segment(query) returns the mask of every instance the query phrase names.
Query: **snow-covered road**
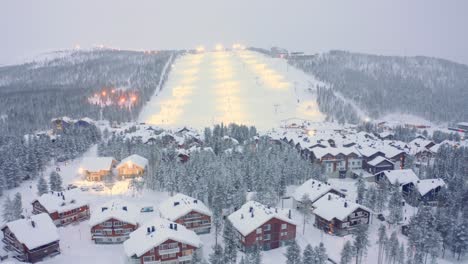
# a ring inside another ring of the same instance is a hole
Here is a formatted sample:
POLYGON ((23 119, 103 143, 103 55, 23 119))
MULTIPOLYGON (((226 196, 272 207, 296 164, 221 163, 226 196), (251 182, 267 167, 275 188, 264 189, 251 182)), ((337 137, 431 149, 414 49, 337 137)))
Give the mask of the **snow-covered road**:
POLYGON ((172 69, 168 80, 161 91, 149 101, 139 116, 139 121, 168 128, 187 126, 199 129, 221 122, 228 123, 235 122, 241 124, 254 125, 261 130, 267 130, 277 126, 281 120, 294 117, 315 121, 323 121, 324 117, 318 110, 314 93, 318 81, 299 70, 288 65, 286 60, 271 58, 252 51, 244 50, 240 51, 221 51, 196 54, 188 54, 178 58, 172 65, 172 69))

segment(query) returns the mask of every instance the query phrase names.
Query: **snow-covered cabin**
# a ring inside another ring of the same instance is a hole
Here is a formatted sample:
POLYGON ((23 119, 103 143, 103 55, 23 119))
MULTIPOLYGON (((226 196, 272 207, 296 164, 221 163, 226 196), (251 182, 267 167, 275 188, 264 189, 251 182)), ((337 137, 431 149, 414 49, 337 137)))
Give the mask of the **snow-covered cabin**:
POLYGON ((294 241, 296 236, 296 224, 292 219, 291 210, 269 207, 254 201, 248 201, 238 210, 229 215, 228 218, 231 222, 238 233, 240 242, 244 251, 250 249, 257 244, 264 250, 268 250, 287 245, 294 241))
POLYGON ((348 170, 358 169, 362 169, 362 157, 358 151, 355 147, 329 147, 325 148, 313 148, 311 151, 311 157, 313 161, 324 164, 326 172, 330 174, 337 172, 344 172, 348 170))
POLYGON ((51 192, 43 194, 32 202, 33 210, 33 214, 47 213, 53 221, 55 225, 62 226, 82 221, 88 219, 90 215, 88 202, 84 201, 79 188, 66 191, 58 192, 51 192))
POLYGON ((85 157, 82 161, 80 171, 85 176, 88 181, 102 181, 104 177, 105 177, 111 174, 113 169, 117 163, 115 159, 111 157, 85 157))
POLYGON ((161 217, 185 226, 187 229, 191 229, 198 234, 209 233, 211 229, 211 223, 212 213, 209 209, 203 202, 199 200, 180 193, 179 193, 169 198, 160 204, 159 211, 161 217))
POLYGON ((396 170, 382 171, 376 174, 375 173, 376 181, 381 183, 385 181, 391 185, 395 185, 398 183, 400 186, 405 184, 419 180, 419 179, 412 169, 405 169, 401 170, 396 170))
POLYGON ((123 200, 115 199, 99 206, 92 214, 89 223, 91 227, 91 237, 94 242, 98 244, 101 243, 105 244, 122 243, 129 238, 129 234, 137 229, 138 225, 137 219, 138 211, 135 206, 123 200))
POLYGON ((23 262, 29 262, 34 263, 40 261, 44 258, 54 256, 60 254, 59 236, 57 228, 48 214, 44 213, 33 215, 27 219, 21 219, 10 222, 6 224, 2 227, 4 247, 8 252, 9 250, 15 258, 23 262))
POLYGON ((337 195, 331 193, 324 196, 314 203, 313 206, 315 208, 313 212, 315 216, 315 226, 320 229, 321 229, 330 234, 343 235, 348 234, 353 229, 359 225, 364 224, 369 224, 371 211, 366 207, 348 200, 337 195))
POLYGON ((436 202, 440 192, 446 185, 444 179, 427 179, 419 180, 418 180, 402 185, 402 192, 408 202, 413 203, 418 202, 422 202, 426 204, 436 202))
POLYGON ((58 118, 53 118, 51 121, 52 131, 53 129, 54 133, 58 133, 62 132, 73 124, 74 120, 70 118, 65 116, 64 117, 58 118))
POLYGON ((373 159, 366 162, 366 167, 365 169, 370 173, 374 174, 378 173, 382 171, 394 170, 395 169, 395 165, 393 162, 382 156, 378 156, 373 159))
POLYGON ((309 179, 296 189, 293 195, 294 203, 296 208, 300 208, 302 200, 304 196, 307 196, 310 202, 313 203, 319 199, 323 196, 329 193, 333 193, 343 197, 345 197, 345 195, 337 189, 332 187, 329 183, 324 183, 320 181, 313 179, 309 179))
POLYGON ((187 264, 191 263, 193 252, 203 245, 196 233, 178 224, 165 219, 155 218, 140 227, 130 234, 130 238, 124 242, 124 251, 128 258, 130 263, 170 263, 187 264))
POLYGON ((136 154, 132 154, 134 155, 129 156, 121 161, 116 167, 118 173, 118 177, 123 179, 137 177, 143 175, 143 174, 147 168, 148 164, 148 159, 136 154))

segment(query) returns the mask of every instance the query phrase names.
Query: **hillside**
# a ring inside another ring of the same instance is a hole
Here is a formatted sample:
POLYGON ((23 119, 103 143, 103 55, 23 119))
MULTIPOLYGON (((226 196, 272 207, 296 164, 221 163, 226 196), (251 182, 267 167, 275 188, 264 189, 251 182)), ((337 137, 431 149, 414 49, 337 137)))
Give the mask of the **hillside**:
POLYGON ((289 60, 291 64, 315 76, 320 80, 330 84, 333 91, 351 101, 366 112, 374 119, 394 112, 411 114, 423 117, 429 120, 442 122, 468 120, 468 105, 466 101, 468 97, 468 66, 440 59, 425 57, 409 57, 381 56, 340 51, 332 51, 323 54, 293 58, 289 60))

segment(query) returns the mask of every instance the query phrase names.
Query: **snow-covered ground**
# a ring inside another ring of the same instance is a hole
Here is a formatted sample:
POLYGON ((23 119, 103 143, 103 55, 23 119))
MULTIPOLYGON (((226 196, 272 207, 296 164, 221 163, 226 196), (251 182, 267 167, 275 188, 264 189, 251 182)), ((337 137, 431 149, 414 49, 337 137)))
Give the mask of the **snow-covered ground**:
POLYGON ((168 79, 161 91, 156 94, 141 113, 138 121, 169 128, 187 126, 199 129, 221 122, 227 123, 234 122, 250 125, 254 125, 261 130, 267 130, 278 126, 281 120, 294 117, 315 121, 324 121, 324 116, 319 112, 314 93, 318 81, 301 71, 289 66, 285 60, 267 57, 255 52, 245 50, 241 51, 223 51, 194 54, 188 54, 178 58, 172 65, 172 69, 168 79))

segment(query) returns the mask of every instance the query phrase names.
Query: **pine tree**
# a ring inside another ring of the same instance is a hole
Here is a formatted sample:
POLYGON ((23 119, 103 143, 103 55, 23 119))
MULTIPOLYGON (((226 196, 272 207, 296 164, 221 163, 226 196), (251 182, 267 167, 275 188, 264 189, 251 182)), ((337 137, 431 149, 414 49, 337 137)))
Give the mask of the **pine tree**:
POLYGON ((50 190, 52 191, 56 191, 58 192, 63 190, 62 187, 62 180, 61 175, 54 171, 53 170, 50 174, 49 178, 49 182, 50 190))
POLYGON ((403 243, 401 243, 398 253, 397 262, 399 264, 405 264, 405 248, 403 243))
POLYGON ((377 263, 379 264, 383 263, 383 259, 385 246, 387 242, 386 228, 385 225, 381 224, 378 230, 378 239, 377 244, 379 245, 378 254, 378 259, 377 263))
POLYGON ((2 217, 5 222, 9 222, 14 220, 13 207, 13 201, 9 198, 11 197, 7 196, 4 202, 3 207, 2 217))
MULTIPOLYGON (((393 224, 395 224, 399 222, 403 219, 403 209, 401 204, 403 200, 401 193, 398 188, 391 188, 393 189, 391 193, 390 199, 388 204, 389 214, 388 221, 393 224)), ((398 183, 397 186, 399 186, 398 183)))
POLYGON ((368 226, 366 225, 361 225, 356 228, 354 235, 353 233, 354 239, 353 245, 354 253, 354 254, 356 258, 356 264, 362 263, 362 260, 364 256, 367 252, 368 247, 370 243, 369 244, 368 231, 368 226))
POLYGON ((214 246, 213 247, 213 251, 209 256, 209 260, 210 264, 223 264, 223 248, 218 244, 214 246))
POLYGON ((37 185, 38 195, 40 196, 48 192, 48 186, 46 181, 43 176, 39 177, 37 185))
POLYGON ((252 264, 261 264, 262 260, 260 249, 260 246, 257 244, 255 244, 250 251, 247 256, 247 263, 252 264))
POLYGON ((353 249, 352 245, 350 241, 346 241, 341 252, 341 255, 340 264, 350 264, 352 260, 353 256, 353 249))
POLYGON ((321 243, 315 248, 316 260, 315 264, 326 264, 328 260, 328 256, 326 252, 326 250, 323 243, 321 243))
POLYGON ((12 216, 13 220, 16 220, 21 218, 22 216, 23 207, 22 206, 22 197, 20 193, 18 191, 15 195, 14 200, 13 198, 12 206, 11 211, 12 209, 12 216))
POLYGON ((236 232, 231 222, 227 219, 224 223, 223 234, 224 246, 224 263, 231 264, 236 264, 237 258, 238 241, 236 232))
POLYGON ((363 177, 359 177, 356 183, 357 195, 357 203, 363 203, 364 199, 366 195, 366 185, 364 180, 363 177))
POLYGON ((299 246, 295 240, 288 246, 288 247, 285 255, 287 259, 286 264, 300 264, 301 262, 301 250, 299 246))
POLYGON ((302 213, 303 217, 303 236, 305 233, 306 225, 310 217, 312 210, 312 203, 308 195, 306 194, 304 194, 304 195, 301 199, 299 210, 302 213))
POLYGON ((302 261, 303 264, 316 264, 315 260, 316 258, 315 251, 309 243, 305 248, 303 252, 303 256, 302 261))

